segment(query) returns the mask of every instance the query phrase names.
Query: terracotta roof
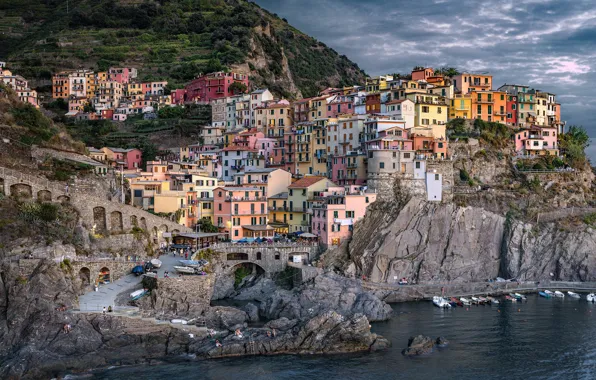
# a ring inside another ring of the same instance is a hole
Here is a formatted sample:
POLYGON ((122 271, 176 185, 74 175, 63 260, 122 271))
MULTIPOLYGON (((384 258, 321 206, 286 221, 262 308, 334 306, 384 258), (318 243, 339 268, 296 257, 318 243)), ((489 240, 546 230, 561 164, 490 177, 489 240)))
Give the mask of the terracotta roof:
POLYGON ((247 147, 241 146, 228 146, 223 149, 223 151, 245 151, 256 152, 259 150, 247 147))
POLYGON ((399 100, 393 100, 384 104, 388 105, 395 104, 399 104, 407 100, 410 100, 408 99, 403 99, 399 100))
POLYGON ((312 176, 309 176, 302 178, 295 182, 289 186, 288 185, 288 189, 299 188, 306 188, 322 180, 326 179, 326 177, 312 176))

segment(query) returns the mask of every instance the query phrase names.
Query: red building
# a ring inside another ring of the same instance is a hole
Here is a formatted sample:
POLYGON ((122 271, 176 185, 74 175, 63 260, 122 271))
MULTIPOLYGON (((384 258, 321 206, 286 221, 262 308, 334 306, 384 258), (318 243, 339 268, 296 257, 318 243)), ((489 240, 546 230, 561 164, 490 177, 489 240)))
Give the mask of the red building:
POLYGON ((177 89, 171 91, 171 104, 173 105, 177 105, 184 104, 186 100, 186 89, 177 89))
POLYGON ((512 126, 517 126, 517 96, 511 95, 507 95, 506 108, 507 115, 506 116, 506 124, 512 126))
POLYGON ((211 100, 223 98, 230 96, 237 95, 229 87, 234 83, 241 83, 245 85, 248 90, 249 82, 247 75, 230 72, 217 72, 201 76, 190 82, 186 87, 186 100, 191 101, 210 102, 211 100))
POLYGON ((132 79, 137 78, 137 70, 133 68, 112 68, 114 67, 108 69, 108 81, 114 81, 118 82, 122 84, 130 83, 132 79))
POLYGON ((369 114, 376 113, 380 113, 381 111, 381 104, 380 95, 379 93, 375 93, 373 94, 367 94, 366 97, 366 113, 369 114))

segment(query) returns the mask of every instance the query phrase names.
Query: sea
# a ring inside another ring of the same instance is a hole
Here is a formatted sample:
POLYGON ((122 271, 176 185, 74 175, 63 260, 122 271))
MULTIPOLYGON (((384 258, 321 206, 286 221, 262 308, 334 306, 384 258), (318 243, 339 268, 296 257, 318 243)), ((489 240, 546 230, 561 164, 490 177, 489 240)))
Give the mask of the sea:
POLYGON ((372 330, 391 340, 392 348, 382 352, 341 355, 309 356, 264 356, 176 362, 150 366, 121 367, 93 372, 90 377, 96 379, 177 379, 286 379, 290 380, 343 379, 509 379, 596 379, 596 304, 588 303, 583 294, 581 301, 569 297, 548 299, 529 294, 527 302, 515 303, 502 300, 501 304, 460 307, 444 310, 434 307, 430 301, 409 302, 392 305, 395 314, 390 321, 372 323, 372 330), (448 345, 424 356, 409 358, 402 355, 401 351, 407 346, 408 337, 421 334, 434 338, 442 335, 449 341, 448 345))

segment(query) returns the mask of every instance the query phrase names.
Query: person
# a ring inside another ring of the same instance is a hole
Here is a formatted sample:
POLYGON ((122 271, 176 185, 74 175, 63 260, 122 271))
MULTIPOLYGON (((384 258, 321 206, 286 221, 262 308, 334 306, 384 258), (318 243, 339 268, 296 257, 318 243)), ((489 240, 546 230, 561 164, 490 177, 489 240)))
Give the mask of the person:
POLYGON ((219 340, 217 340, 215 341, 216 347, 222 347, 222 345, 219 340))
POLYGON ((113 310, 111 304, 108 308, 108 312, 112 312, 113 310))
POLYGON ((272 333, 273 337, 276 337, 276 329, 272 329, 272 333))
POLYGON ((270 331, 267 331, 267 337, 271 337, 271 335, 272 335, 270 331))
POLYGON ((168 271, 165 271, 164 274, 164 278, 169 278, 169 274, 168 271))
POLYGON ((188 252, 186 252, 185 255, 185 259, 188 259, 188 252))
POLYGON ((68 194, 69 192, 69 186, 67 183, 65 186, 65 193, 68 194))
POLYGON ((103 309, 103 313, 105 316, 106 312, 106 308, 104 305, 103 309))
POLYGON ((211 329, 209 331, 209 335, 212 339, 213 335, 214 337, 216 333, 215 330, 211 329))
POLYGON ((241 329, 236 329, 235 334, 238 338, 242 338, 243 336, 240 330, 241 329))
POLYGON ((68 324, 64 324, 63 329, 63 333, 67 334, 68 332, 68 326, 69 326, 68 324))

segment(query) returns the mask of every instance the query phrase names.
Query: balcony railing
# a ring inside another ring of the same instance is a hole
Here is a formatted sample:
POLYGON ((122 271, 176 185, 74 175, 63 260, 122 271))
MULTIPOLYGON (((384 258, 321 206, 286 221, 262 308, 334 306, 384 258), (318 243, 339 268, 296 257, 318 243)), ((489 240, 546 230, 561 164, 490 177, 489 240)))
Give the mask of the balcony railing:
POLYGON ((239 211, 232 210, 231 214, 232 216, 241 215, 267 215, 267 211, 253 210, 237 210, 239 211))
POLYGON ((255 201, 267 201, 267 198, 265 197, 226 197, 225 200, 227 202, 236 202, 255 201))
POLYGON ((352 162, 347 164, 347 168, 354 168, 354 169, 358 167, 358 164, 356 162, 352 162))
POLYGON ((309 226, 311 225, 309 221, 305 220, 302 220, 300 224, 303 226, 309 226))

